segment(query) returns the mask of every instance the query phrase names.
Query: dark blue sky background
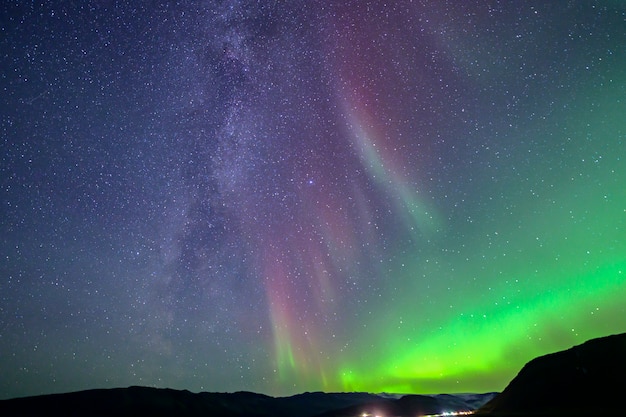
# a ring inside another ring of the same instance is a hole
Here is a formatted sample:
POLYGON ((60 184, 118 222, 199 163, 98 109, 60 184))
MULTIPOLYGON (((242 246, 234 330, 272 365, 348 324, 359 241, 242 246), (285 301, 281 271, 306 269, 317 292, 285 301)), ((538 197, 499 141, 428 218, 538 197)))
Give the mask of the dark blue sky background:
POLYGON ((595 337, 625 330, 626 206, 625 181, 626 11, 622 2, 310 1, 274 2, 228 0, 195 2, 3 2, 0 11, 0 398, 95 388, 141 385, 212 391, 248 390, 278 395, 317 390, 335 391, 456 392, 501 390, 528 359, 595 337))

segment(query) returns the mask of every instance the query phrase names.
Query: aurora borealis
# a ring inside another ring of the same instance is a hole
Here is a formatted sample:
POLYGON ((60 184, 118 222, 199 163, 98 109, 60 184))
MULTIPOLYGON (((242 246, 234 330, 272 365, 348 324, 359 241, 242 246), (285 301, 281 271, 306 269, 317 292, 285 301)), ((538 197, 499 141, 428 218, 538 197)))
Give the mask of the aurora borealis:
POLYGON ((410 393, 501 391, 528 359, 626 329, 626 4, 618 1, 509 2, 489 1, 301 1, 275 2, 226 0, 194 2, 4 2, 0 9, 1 111, 0 224, 0 398, 89 389, 141 385, 205 391, 254 391, 275 396, 307 391, 356 391, 410 393))

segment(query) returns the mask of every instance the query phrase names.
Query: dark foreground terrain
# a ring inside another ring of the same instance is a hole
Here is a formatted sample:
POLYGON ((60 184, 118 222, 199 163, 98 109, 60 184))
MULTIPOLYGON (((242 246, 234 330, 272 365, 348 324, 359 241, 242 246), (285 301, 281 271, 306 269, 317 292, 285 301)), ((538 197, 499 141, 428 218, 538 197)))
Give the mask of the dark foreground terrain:
POLYGON ((539 357, 529 362, 503 391, 477 411, 474 415, 481 416, 504 417, 523 416, 527 417, 542 416, 551 417, 562 416, 573 417, 626 416, 626 333, 591 340, 567 350, 539 357))
POLYGON ((127 388, 92 390, 71 393, 29 397, 0 401, 0 416, 43 416, 48 415, 79 416, 171 416, 191 417, 195 416, 244 417, 269 417, 360 416, 364 413, 391 415, 416 415, 433 414, 452 411, 465 411, 474 409, 491 399, 496 394, 448 395, 429 396, 411 395, 394 398, 365 393, 306 393, 293 396, 276 398, 249 392, 223 393, 201 393, 195 394, 188 391, 142 387, 131 387, 127 388))

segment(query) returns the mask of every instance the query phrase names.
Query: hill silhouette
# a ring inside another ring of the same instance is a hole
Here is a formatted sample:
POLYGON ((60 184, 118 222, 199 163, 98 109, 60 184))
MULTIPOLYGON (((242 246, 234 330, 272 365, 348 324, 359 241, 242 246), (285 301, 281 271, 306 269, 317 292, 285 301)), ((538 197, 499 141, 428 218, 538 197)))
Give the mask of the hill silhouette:
POLYGON ((519 373, 502 392, 478 410, 474 415, 499 417, 520 416, 569 416, 626 415, 624 395, 626 391, 626 333, 591 340, 569 349, 536 358, 525 365, 519 373))

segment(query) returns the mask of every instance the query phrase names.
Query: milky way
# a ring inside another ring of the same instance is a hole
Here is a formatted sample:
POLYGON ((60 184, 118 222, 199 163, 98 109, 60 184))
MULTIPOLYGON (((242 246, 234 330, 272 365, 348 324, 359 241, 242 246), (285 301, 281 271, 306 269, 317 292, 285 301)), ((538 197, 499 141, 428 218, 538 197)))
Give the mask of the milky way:
POLYGON ((430 1, 313 1, 265 2, 227 1, 150 4, 139 2, 6 2, 0 8, 1 115, 0 214, 0 398, 97 388, 142 385, 205 391, 251 390, 276 396, 306 391, 470 392, 501 390, 527 360, 597 337, 626 330, 626 48, 626 7, 617 1, 526 2, 430 1))

